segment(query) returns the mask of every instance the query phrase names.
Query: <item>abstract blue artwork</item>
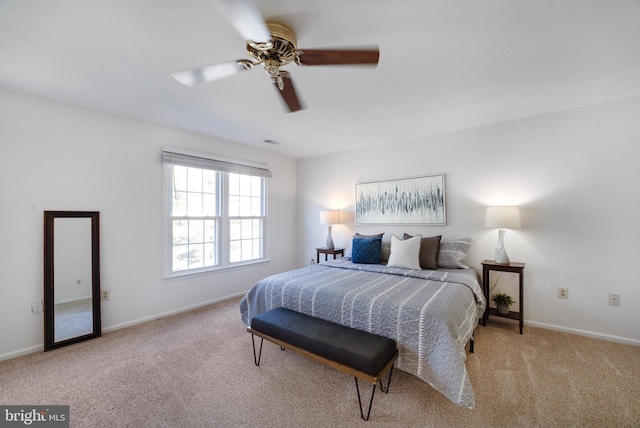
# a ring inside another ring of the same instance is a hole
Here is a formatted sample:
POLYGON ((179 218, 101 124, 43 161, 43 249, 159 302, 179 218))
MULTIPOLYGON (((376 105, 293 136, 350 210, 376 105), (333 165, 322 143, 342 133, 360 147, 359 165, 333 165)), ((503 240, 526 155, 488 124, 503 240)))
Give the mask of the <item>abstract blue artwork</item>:
POLYGON ((356 184, 355 188, 356 212, 356 224, 413 224, 446 225, 445 188, 444 174, 379 182, 356 184))

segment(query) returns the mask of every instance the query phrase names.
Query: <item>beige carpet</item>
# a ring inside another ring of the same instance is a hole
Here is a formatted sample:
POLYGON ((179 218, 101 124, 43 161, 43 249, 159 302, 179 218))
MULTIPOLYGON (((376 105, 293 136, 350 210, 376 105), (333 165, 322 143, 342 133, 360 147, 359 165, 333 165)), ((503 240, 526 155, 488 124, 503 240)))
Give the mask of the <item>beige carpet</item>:
POLYGON ((261 366, 254 367, 250 336, 240 321, 238 298, 197 310, 107 334, 101 338, 46 353, 38 353, 0 363, 0 404, 70 404, 71 427, 318 427, 337 426, 388 427, 636 427, 640 426, 640 348, 525 326, 525 335, 518 335, 515 322, 492 319, 488 327, 477 327, 476 352, 468 355, 467 365, 476 397, 476 410, 467 410, 456 406, 417 377, 395 370, 389 394, 376 393, 369 423, 360 419, 353 378, 265 342, 261 366))

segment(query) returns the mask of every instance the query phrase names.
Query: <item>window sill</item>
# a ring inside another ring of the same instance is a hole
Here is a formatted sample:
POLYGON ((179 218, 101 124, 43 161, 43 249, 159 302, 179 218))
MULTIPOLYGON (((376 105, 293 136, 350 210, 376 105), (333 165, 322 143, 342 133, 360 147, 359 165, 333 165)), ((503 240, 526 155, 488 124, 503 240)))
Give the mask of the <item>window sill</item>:
POLYGON ((225 266, 221 266, 210 268, 206 268, 195 271, 190 271, 178 272, 164 275, 162 280, 168 282, 174 280, 178 280, 210 275, 220 273, 227 272, 235 270, 248 268, 254 266, 269 263, 271 260, 267 258, 244 262, 240 262, 225 266))

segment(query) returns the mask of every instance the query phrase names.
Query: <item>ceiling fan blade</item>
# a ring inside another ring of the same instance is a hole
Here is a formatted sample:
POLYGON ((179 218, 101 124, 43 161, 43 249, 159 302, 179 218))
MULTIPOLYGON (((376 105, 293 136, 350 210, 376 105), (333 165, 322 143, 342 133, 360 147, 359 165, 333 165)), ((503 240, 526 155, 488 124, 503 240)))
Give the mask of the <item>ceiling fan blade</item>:
POLYGON ((247 41, 262 43, 268 43, 271 39, 271 35, 258 8, 253 0, 210 0, 222 15, 223 14, 230 23, 243 38, 247 41))
POLYGON ((356 65, 363 64, 374 65, 378 64, 379 58, 379 49, 363 50, 338 50, 316 49, 301 49, 299 55, 299 63, 303 65, 356 65))
POLYGON ((196 68, 179 71, 171 73, 171 76, 183 84, 191 87, 199 84, 206 83, 233 75, 241 72, 250 70, 253 65, 250 61, 244 60, 239 60, 237 61, 231 61, 204 66, 196 68))
POLYGON ((276 88, 289 108, 289 111, 292 112, 298 111, 304 108, 301 104, 299 100, 293 84, 292 80, 286 72, 282 72, 281 74, 283 81, 283 89, 280 89, 277 82, 273 82, 276 88))

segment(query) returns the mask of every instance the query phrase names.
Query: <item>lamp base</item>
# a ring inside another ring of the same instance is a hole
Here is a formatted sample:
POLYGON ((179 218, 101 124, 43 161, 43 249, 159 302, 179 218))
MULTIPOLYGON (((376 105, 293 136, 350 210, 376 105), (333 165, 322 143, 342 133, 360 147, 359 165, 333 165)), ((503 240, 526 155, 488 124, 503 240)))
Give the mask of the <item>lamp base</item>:
POLYGON ((331 231, 332 227, 330 224, 328 227, 328 232, 326 241, 326 245, 325 245, 327 249, 332 250, 334 249, 334 243, 333 243, 331 231))
POLYGON ((494 259, 496 263, 501 264, 510 264, 510 261, 505 249, 504 244, 504 235, 506 231, 505 229, 499 229, 499 237, 496 249, 495 250, 494 259))

